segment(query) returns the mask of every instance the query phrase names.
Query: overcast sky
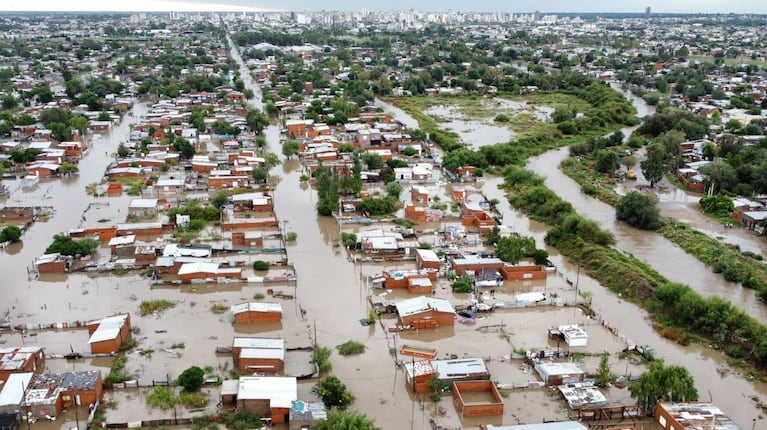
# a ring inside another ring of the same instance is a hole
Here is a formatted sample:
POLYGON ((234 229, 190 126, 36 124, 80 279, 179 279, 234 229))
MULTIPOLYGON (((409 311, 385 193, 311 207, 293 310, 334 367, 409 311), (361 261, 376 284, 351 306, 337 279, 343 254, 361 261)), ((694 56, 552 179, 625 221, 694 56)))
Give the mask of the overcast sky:
POLYGON ((0 5, 0 11, 181 11, 304 10, 359 10, 365 6, 370 10, 388 10, 455 11, 508 12, 527 13, 537 10, 543 12, 643 12, 646 5, 650 6, 653 12, 694 13, 752 13, 767 14, 767 0, 653 0, 635 1, 613 0, 483 0, 468 2, 464 0, 379 0, 370 1, 348 0, 133 0, 115 1, 93 0, 27 0, 23 1, 3 0, 0 5))

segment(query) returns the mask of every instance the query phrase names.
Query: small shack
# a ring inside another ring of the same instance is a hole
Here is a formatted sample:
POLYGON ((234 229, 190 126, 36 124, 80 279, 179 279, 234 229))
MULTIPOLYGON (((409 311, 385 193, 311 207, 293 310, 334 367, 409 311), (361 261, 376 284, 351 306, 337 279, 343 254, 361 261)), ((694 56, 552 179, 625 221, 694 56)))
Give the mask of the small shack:
MULTIPOLYGON (((227 396, 233 399, 237 408, 264 417, 270 417, 272 424, 281 424, 288 421, 292 403, 297 400, 297 379, 293 377, 239 377, 236 394, 227 396)), ((221 387, 231 388, 226 380, 221 387)))
POLYGON ((234 322, 240 324, 271 322, 281 322, 283 313, 281 303, 246 302, 230 306, 231 311, 234 316, 234 322))
POLYGON ((575 363, 569 362, 539 362, 534 365, 535 370, 539 374, 545 385, 550 386, 557 386, 567 384, 582 382, 584 378, 584 372, 575 363))
POLYGON ((7 381, 13 374, 35 372, 44 364, 44 354, 42 348, 33 346, 25 346, 23 347, 4 347, 0 348, 0 383, 7 381))
POLYGON ((396 303, 396 308, 399 316, 400 322, 403 326, 411 326, 417 329, 428 328, 435 328, 439 326, 453 326, 455 319, 455 310, 448 300, 425 296, 420 296, 409 299, 401 300, 396 303))
POLYGON ((405 363, 405 374, 407 387, 417 393, 426 393, 430 392, 430 387, 427 385, 429 380, 436 375, 436 371, 432 365, 430 360, 421 360, 408 363, 405 363))
POLYGON ((21 407, 25 392, 34 374, 28 371, 27 373, 19 373, 11 374, 3 385, 0 391, 0 428, 7 429, 19 428, 18 425, 21 419, 21 407))
POLYGON ((574 383, 558 386, 557 389, 568 404, 571 409, 577 409, 585 407, 599 407, 607 405, 607 400, 604 394, 591 382, 585 382, 583 383, 574 383))
POLYGON ((90 336, 89 342, 92 354, 111 354, 119 351, 123 343, 131 334, 130 314, 121 314, 98 320, 90 321, 87 325, 90 336))
POLYGON ((314 402, 309 402, 298 400, 293 402, 290 411, 289 430, 303 430, 312 428, 317 420, 327 419, 327 409, 324 403, 320 401, 314 402))
POLYGON ((277 373, 282 372, 284 368, 285 350, 285 343, 283 339, 279 338, 257 338, 235 337, 233 341, 232 352, 233 362, 236 368, 243 372, 258 373, 277 373))

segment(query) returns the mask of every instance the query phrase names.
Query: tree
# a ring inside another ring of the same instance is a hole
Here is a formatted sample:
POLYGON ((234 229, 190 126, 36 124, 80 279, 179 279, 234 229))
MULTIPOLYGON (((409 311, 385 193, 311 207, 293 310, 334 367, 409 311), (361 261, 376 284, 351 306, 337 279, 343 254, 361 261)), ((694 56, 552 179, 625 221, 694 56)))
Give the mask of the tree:
POLYGON ((79 167, 75 164, 67 162, 65 162, 60 165, 59 170, 59 174, 70 175, 76 173, 79 171, 79 167))
POLYGON ((262 183, 266 182, 268 176, 268 172, 262 167, 258 166, 254 166, 252 170, 252 174, 253 178, 256 183, 262 183))
POLYGON ((218 191, 215 196, 211 199, 211 204, 218 209, 219 209, 223 206, 228 203, 229 198, 227 194, 223 191, 218 191))
POLYGON ((399 199, 403 189, 402 185, 398 182, 394 181, 389 183, 386 187, 386 191, 388 195, 395 198, 395 199, 399 199))
POLYGON ((127 146, 122 143, 120 143, 119 147, 118 145, 117 153, 119 157, 124 158, 128 156, 130 152, 130 150, 127 146))
POLYGON ((693 378, 685 368, 680 366, 671 366, 665 367, 663 360, 656 360, 651 363, 648 369, 638 380, 629 386, 629 391, 639 406, 648 414, 652 414, 658 401, 686 402, 698 400, 698 393, 693 378))
POLYGON ((668 155, 664 146, 659 143, 653 143, 647 147, 647 155, 646 159, 640 162, 640 166, 646 179, 650 181, 650 186, 652 187, 663 178, 663 176, 667 170, 668 162, 668 155))
POLYGON ((293 155, 298 155, 299 151, 300 143, 296 140, 288 140, 282 143, 282 154, 285 155, 289 160, 293 155))
POLYGON ((99 246, 98 240, 90 238, 75 240, 68 236, 60 235, 55 235, 51 244, 46 248, 45 252, 46 254, 59 253, 63 255, 74 256, 79 255, 83 256, 88 255, 95 251, 99 246))
POLYGON ((246 122, 251 131, 255 132, 257 134, 261 134, 264 128, 269 125, 269 119, 267 115, 257 109, 250 109, 246 115, 246 122))
POLYGON ((609 355, 606 353, 601 356, 599 366, 597 370, 597 374, 598 384, 601 387, 607 387, 611 379, 611 374, 609 364, 609 355))
POLYGON ((6 95, 2 97, 2 105, 3 109, 9 110, 10 109, 14 109, 18 104, 17 100, 16 99, 13 95, 9 94, 6 95))
POLYGON ((18 242, 22 234, 22 230, 16 226, 6 226, 0 233, 0 243, 11 241, 9 242, 18 242))
POLYGON ((685 141, 685 133, 679 130, 670 130, 658 136, 656 141, 664 146, 668 155, 670 162, 670 167, 672 167, 676 170, 682 160, 682 148, 681 144, 685 141))
POLYGON ((318 430, 379 430, 374 421, 369 418, 365 415, 356 411, 347 411, 329 410, 326 418, 319 420, 312 425, 312 428, 318 430))
POLYGON ((192 366, 183 371, 179 376, 177 380, 178 385, 182 386, 184 390, 190 392, 199 390, 202 385, 204 381, 204 370, 197 366, 192 366))
POLYGON ((319 382, 312 388, 311 392, 321 398, 325 405, 329 407, 343 408, 352 402, 353 398, 351 394, 347 390, 345 385, 336 377, 331 375, 321 378, 319 382))
POLYGON ((271 170, 274 167, 280 164, 280 162, 279 158, 276 154, 272 153, 267 153, 264 158, 265 159, 264 164, 264 166, 267 172, 271 170))
POLYGON ((618 168, 619 164, 619 158, 618 154, 614 151, 608 150, 600 150, 597 154, 596 168, 597 172, 609 174, 614 172, 618 168))
POLYGON ((648 195, 633 191, 620 198, 616 211, 616 218, 638 228, 646 230, 652 230, 656 229, 660 226, 659 217, 660 217, 656 202, 654 198, 648 195))
POLYGON ((362 156, 363 163, 364 162, 369 170, 379 170, 383 166, 383 162, 382 158, 379 154, 367 152, 362 156))
POLYGON ((495 252, 498 258, 504 261, 512 263, 516 263, 523 258, 534 253, 535 249, 535 241, 532 237, 512 236, 499 238, 498 241, 495 252))
POLYGON ((731 190, 737 185, 738 181, 736 170, 726 161, 716 161, 701 167, 700 172, 706 176, 705 183, 707 190, 710 194, 715 194, 722 190, 731 190))
POLYGON ((632 169, 636 164, 637 159, 633 156, 630 155, 628 156, 621 157, 619 162, 628 169, 632 169))

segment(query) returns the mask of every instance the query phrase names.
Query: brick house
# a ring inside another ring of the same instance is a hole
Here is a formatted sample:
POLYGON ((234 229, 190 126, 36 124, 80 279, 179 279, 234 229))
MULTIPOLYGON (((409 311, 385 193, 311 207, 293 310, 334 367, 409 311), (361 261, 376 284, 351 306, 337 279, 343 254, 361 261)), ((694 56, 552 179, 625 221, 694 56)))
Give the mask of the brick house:
POLYGON ((247 302, 231 306, 231 312, 233 313, 235 323, 250 323, 273 322, 281 322, 283 311, 280 303, 247 302))
POLYGON ((87 325, 90 336, 89 342, 92 354, 111 354, 119 351, 124 341, 130 337, 131 331, 130 314, 121 314, 98 320, 90 321, 87 325))

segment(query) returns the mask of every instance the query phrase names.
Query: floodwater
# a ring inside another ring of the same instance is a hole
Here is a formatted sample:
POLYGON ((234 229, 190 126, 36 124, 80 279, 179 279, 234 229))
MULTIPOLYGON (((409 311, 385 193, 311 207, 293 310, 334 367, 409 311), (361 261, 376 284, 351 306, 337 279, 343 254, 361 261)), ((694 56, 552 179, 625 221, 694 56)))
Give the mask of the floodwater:
MULTIPOLYGON (((614 328, 628 344, 646 345, 668 364, 682 365, 688 369, 695 379, 701 400, 712 400, 742 428, 748 428, 763 418, 754 399, 762 400, 767 394, 767 385, 758 381, 750 381, 728 366, 726 357, 718 352, 700 345, 681 346, 660 336, 654 329, 645 311, 613 294, 593 279, 582 273, 566 258, 542 242, 549 227, 531 220, 506 202, 504 192, 498 188, 503 182, 502 178, 489 176, 484 179, 483 191, 488 199, 496 198, 503 202, 497 206, 503 216, 503 222, 521 234, 534 237, 539 246, 546 248, 558 270, 556 278, 549 277, 546 284, 554 285, 563 278, 577 284, 580 290, 591 292, 592 306, 599 318, 614 328)), ((756 300, 752 291, 725 281, 696 260, 658 235, 642 233, 616 221, 613 208, 581 193, 578 185, 559 170, 558 165, 568 154, 566 149, 551 151, 529 161, 528 167, 546 178, 546 184, 573 205, 579 213, 596 220, 616 234, 619 248, 629 252, 648 263, 665 276, 688 284, 706 296, 717 295, 725 297, 763 322, 767 319, 764 306, 756 300), (678 269, 685 266, 684 272, 678 269)), ((654 108, 645 104, 640 98, 624 93, 634 104, 640 117, 653 114, 654 108)), ((542 418, 528 417, 524 422, 536 422, 542 418)), ((628 137, 635 127, 622 130, 628 137)), ((533 405, 541 405, 541 398, 536 398, 533 405)), ((628 397, 624 391, 623 398, 628 401, 628 397)), ((627 365, 625 373, 631 373, 627 365)), ((610 398, 615 399, 611 391, 610 398)))
MULTIPOLYGON (((110 276, 74 274, 29 280, 25 268, 46 249, 53 235, 82 225, 86 227, 123 222, 129 197, 97 198, 86 196, 85 185, 99 181, 121 139, 128 135, 129 116, 109 134, 96 141, 90 153, 80 162, 81 175, 62 181, 45 181, 34 192, 21 192, 11 180, 12 195, 9 204, 54 206, 56 210, 48 221, 35 223, 23 237, 23 244, 0 256, 0 268, 6 279, 0 309, 8 309, 11 324, 33 324, 93 319, 119 312, 130 312, 139 346, 129 354, 126 370, 137 377, 142 385, 174 378, 191 364, 209 368, 209 373, 228 378, 231 368, 231 357, 214 353, 217 346, 229 346, 234 335, 254 335, 285 338, 289 348, 310 345, 315 334, 318 343, 332 348, 352 338, 364 343, 367 349, 362 355, 350 357, 332 356, 333 374, 341 379, 356 398, 353 407, 373 417, 381 428, 430 429, 429 418, 449 427, 475 427, 482 423, 504 424, 529 423, 565 418, 567 413, 561 402, 546 389, 520 389, 507 392, 504 417, 461 419, 447 396, 440 403, 410 393, 390 351, 403 343, 437 348, 439 357, 484 357, 491 375, 501 383, 520 386, 536 379, 531 369, 507 358, 513 349, 532 350, 553 347, 545 330, 555 324, 578 323, 586 327, 590 336, 589 346, 571 352, 609 353, 613 373, 636 374, 642 369, 617 354, 629 344, 647 344, 670 363, 686 365, 696 378, 702 399, 711 391, 714 401, 743 428, 758 414, 754 405, 740 397, 763 397, 767 390, 762 383, 750 383, 733 372, 717 373, 724 360, 720 354, 698 346, 680 347, 656 335, 642 310, 613 296, 550 249, 558 271, 545 282, 510 283, 497 291, 501 298, 522 291, 542 291, 577 300, 576 290, 567 282, 575 279, 580 289, 592 292, 592 302, 601 320, 588 319, 574 307, 500 310, 477 320, 475 326, 458 323, 432 331, 392 334, 378 324, 365 327, 358 322, 368 316, 367 294, 380 295, 381 291, 368 291, 362 278, 386 268, 414 268, 412 261, 391 265, 351 263, 335 243, 341 231, 333 219, 315 215, 316 193, 299 183, 300 166, 294 159, 272 170, 276 178, 275 211, 287 230, 297 232, 297 243, 288 246, 288 258, 295 266, 298 284, 272 287, 294 295, 294 300, 281 300, 285 312, 282 323, 250 329, 233 326, 229 315, 213 313, 213 304, 233 305, 263 293, 271 303, 267 286, 247 284, 152 288, 147 279, 138 275, 110 276), (141 300, 168 299, 176 305, 159 315, 139 316, 138 307, 141 300), (476 327, 505 324, 503 332, 479 332, 476 327), (617 329, 617 335, 602 325, 602 320, 617 329)), ((3 333, 0 342, 8 346, 20 344, 45 345, 48 355, 87 350, 87 331, 68 329, 3 333)), ((173 413, 149 409, 143 401, 148 389, 128 389, 106 392, 113 406, 106 410, 109 422, 134 421, 138 418, 171 418, 173 413)), ((546 228, 501 203, 504 220, 522 234, 534 236, 541 247, 546 228)), ((99 369, 106 375, 113 359, 105 357, 73 361, 49 358, 45 367, 53 371, 99 369)), ((486 178, 484 190, 488 197, 504 201, 499 178, 486 178)), ((453 294, 444 282, 437 287, 437 296, 448 298, 455 304, 467 303, 468 295, 453 294)), ((36 428, 60 429, 74 426, 71 410, 55 423, 37 423, 36 428)), ((270 150, 279 154, 279 129, 274 125, 265 130, 270 150)), ((316 381, 301 381, 298 396, 311 400, 311 388, 316 381)), ((589 372, 595 370, 599 357, 585 356, 582 367, 589 372)), ((217 391, 209 388, 208 410, 215 408, 217 391)), ((610 396, 625 402, 627 391, 613 389, 610 396)), ((179 417, 202 414, 179 407, 176 412, 179 417)), ((145 104, 135 106, 136 117, 147 110, 145 104)), ((391 317, 380 320, 384 326, 394 325, 391 317)), ((253 86, 257 96, 252 105, 259 105, 260 92, 253 86)), ((293 365, 301 369, 301 357, 293 365)), ((247 86, 253 83, 244 73, 247 86)))
POLYGON ((439 120, 442 128, 455 132, 468 147, 476 149, 478 147, 508 142, 515 134, 508 127, 493 125, 481 120, 466 118, 456 107, 452 106, 441 105, 430 107, 423 112, 439 120))

